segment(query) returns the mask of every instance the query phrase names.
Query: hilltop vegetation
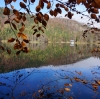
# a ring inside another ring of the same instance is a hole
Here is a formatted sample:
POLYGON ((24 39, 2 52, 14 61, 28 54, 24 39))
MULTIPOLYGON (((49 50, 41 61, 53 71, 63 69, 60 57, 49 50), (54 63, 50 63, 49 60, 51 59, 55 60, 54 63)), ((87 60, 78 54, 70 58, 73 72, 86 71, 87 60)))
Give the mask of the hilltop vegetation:
MULTIPOLYGON (((37 38, 36 35, 33 35, 33 30, 30 28, 33 26, 34 22, 34 20, 30 18, 29 18, 28 14, 27 17, 28 21, 27 19, 25 26, 26 25, 25 33, 27 34, 29 39, 32 41, 36 41, 41 42, 41 41, 45 42, 49 42, 47 41, 55 43, 56 42, 60 43, 61 42, 68 42, 72 39, 76 41, 77 42, 84 42, 82 41, 86 42, 90 40, 87 39, 87 40, 83 38, 82 34, 83 32, 86 28, 86 27, 79 23, 73 20, 62 18, 50 18, 49 22, 48 23, 47 28, 43 30, 45 32, 41 34, 40 37, 37 38)), ((2 14, 3 12, 3 8, 0 8, 0 34, 2 38, 0 39, 8 39, 12 36, 13 37, 15 36, 10 27, 11 26, 5 25, 4 24, 4 23, 7 19, 7 17, 2 14)), ((93 38, 93 36, 89 35, 89 36, 93 38)), ((92 38, 91 40, 93 41, 92 38)))

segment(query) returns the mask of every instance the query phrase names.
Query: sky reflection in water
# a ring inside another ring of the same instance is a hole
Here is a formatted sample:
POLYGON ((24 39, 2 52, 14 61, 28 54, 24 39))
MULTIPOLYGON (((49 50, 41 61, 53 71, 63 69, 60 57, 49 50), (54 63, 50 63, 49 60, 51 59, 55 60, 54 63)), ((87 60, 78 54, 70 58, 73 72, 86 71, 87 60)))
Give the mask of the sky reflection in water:
MULTIPOLYGON (((91 71, 98 71, 99 73, 99 69, 98 69, 100 65, 100 59, 92 57, 89 58, 84 60, 82 60, 73 64, 65 65, 53 66, 53 65, 38 67, 40 68, 29 68, 18 70, 12 71, 14 72, 4 73, 0 74, 0 99, 11 99, 13 96, 13 99, 29 99, 27 98, 33 99, 37 99, 33 96, 35 92, 40 93, 37 91, 41 90, 39 91, 43 90, 43 85, 44 87, 44 91, 45 89, 46 93, 53 93, 54 96, 53 97, 52 95, 53 99, 58 99, 59 92, 57 92, 57 90, 64 89, 66 86, 63 85, 67 83, 72 84, 72 87, 69 87, 69 86, 66 88, 70 88, 71 91, 69 92, 64 92, 64 93, 61 97, 62 99, 66 99, 67 96, 69 98, 67 99, 72 99, 68 96, 72 96, 73 98, 74 99, 100 99, 100 87, 98 90, 99 94, 95 94, 97 93, 92 90, 92 89, 88 87, 84 84, 77 82, 74 81, 73 83, 68 79, 66 78, 67 76, 71 78, 76 77, 77 77, 90 81, 92 81, 92 79, 97 80, 95 79, 100 79, 98 73, 96 76, 91 73, 91 71), (76 72, 76 71, 79 72, 81 71, 82 73, 82 75, 78 75, 76 72), (93 98, 94 95, 97 98, 93 98)), ((45 99, 49 99, 47 98, 42 98, 45 99)), ((38 94, 37 94, 38 96, 40 95, 38 94)), ((89 84, 88 86, 90 86, 89 84)))

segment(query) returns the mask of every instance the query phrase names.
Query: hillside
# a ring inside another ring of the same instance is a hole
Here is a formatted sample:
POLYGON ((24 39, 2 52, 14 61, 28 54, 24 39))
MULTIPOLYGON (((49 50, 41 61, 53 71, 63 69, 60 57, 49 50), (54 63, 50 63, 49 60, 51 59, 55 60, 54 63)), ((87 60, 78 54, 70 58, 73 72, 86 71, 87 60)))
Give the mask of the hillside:
MULTIPOLYGON (((45 42, 43 41, 58 42, 67 42, 71 40, 72 39, 76 41, 77 41, 81 42, 86 41, 83 37, 82 35, 83 31, 87 28, 85 27, 81 24, 73 20, 62 18, 50 18, 47 26, 46 30, 44 30, 45 32, 46 33, 41 35, 43 36, 41 36, 37 39, 35 34, 33 37, 32 33, 33 35, 33 29, 32 31, 31 27, 34 23, 34 21, 33 20, 29 18, 29 17, 28 15, 28 19, 26 23, 26 27, 25 32, 28 36, 30 40, 34 41, 35 40, 41 41, 45 42)), ((14 35, 11 30, 9 26, 6 26, 5 28, 4 23, 6 19, 7 21, 7 17, 2 14, 3 12, 3 8, 0 8, 0 31, 1 29, 0 34, 2 35, 2 39, 7 39, 12 36, 14 36, 14 35)))

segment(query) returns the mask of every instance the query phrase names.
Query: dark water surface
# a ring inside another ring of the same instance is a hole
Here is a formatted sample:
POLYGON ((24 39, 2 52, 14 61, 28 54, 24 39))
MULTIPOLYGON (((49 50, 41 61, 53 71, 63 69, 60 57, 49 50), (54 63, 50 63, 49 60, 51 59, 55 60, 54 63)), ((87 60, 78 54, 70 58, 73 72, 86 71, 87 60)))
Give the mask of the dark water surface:
POLYGON ((1 55, 1 59, 0 66, 1 70, 0 77, 0 99, 100 99, 100 64, 99 51, 95 52, 93 52, 94 48, 96 48, 96 46, 92 45, 79 45, 71 46, 64 44, 66 45, 49 45, 46 47, 37 47, 37 49, 31 47, 32 51, 28 54, 22 54, 16 57, 13 53, 12 56, 5 55, 1 55))

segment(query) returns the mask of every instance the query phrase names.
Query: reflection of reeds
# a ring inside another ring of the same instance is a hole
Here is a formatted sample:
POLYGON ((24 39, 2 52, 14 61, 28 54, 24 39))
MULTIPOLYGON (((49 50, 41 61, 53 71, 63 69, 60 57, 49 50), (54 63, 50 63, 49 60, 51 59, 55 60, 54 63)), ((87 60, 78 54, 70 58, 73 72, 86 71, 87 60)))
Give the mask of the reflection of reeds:
MULTIPOLYGON (((36 46, 39 46, 35 48, 35 46, 31 48, 29 53, 27 54, 23 53, 19 53, 21 54, 17 56, 16 57, 15 52, 17 52, 12 50, 11 55, 9 55, 6 53, 0 55, 1 61, 0 59, 0 64, 1 72, 9 71, 15 69, 31 67, 37 67, 45 65, 61 65, 74 63, 82 59, 83 59, 93 56, 91 55, 95 55, 95 53, 91 53, 92 48, 92 44, 91 46, 87 45, 83 44, 85 45, 76 45, 72 47, 71 47, 67 44, 49 44, 46 48, 46 46, 44 47, 39 45, 36 46), (42 47, 42 49, 40 48, 42 47)), ((99 53, 98 56, 99 58, 99 53)))

